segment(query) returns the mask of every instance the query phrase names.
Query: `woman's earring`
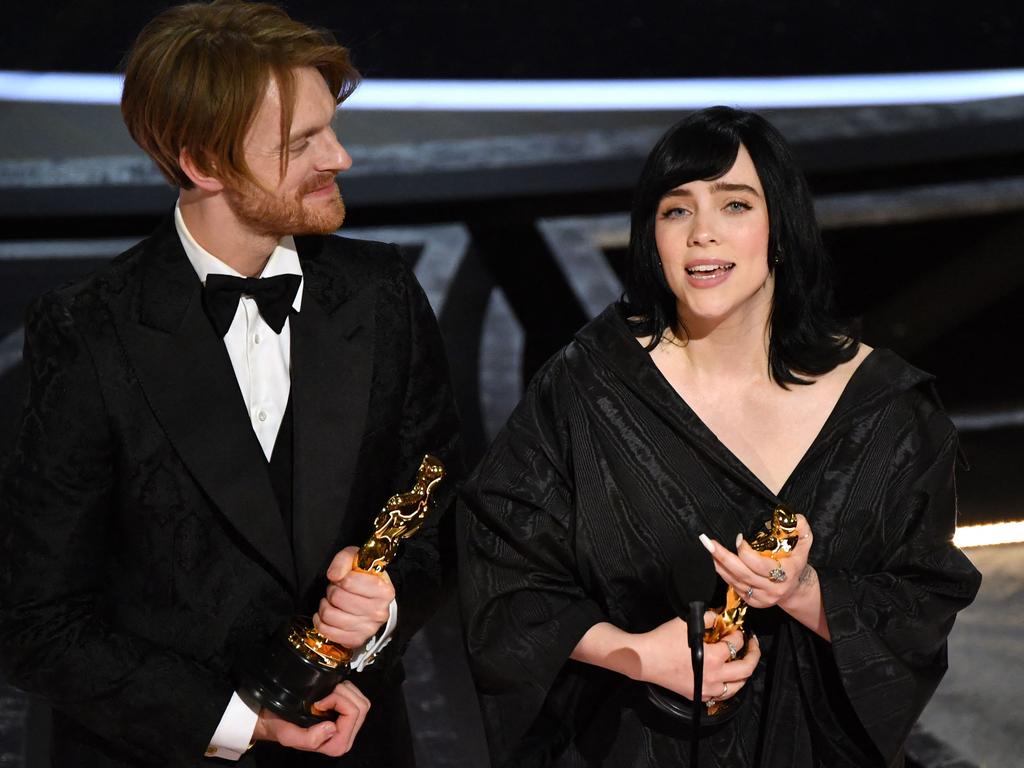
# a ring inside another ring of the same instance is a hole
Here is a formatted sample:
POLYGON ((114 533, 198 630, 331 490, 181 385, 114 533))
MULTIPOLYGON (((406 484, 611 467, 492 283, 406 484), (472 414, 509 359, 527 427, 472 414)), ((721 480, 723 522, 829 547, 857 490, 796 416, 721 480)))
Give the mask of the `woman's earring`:
POLYGON ((783 255, 783 251, 781 247, 778 247, 773 255, 773 266, 778 266, 784 261, 783 255))

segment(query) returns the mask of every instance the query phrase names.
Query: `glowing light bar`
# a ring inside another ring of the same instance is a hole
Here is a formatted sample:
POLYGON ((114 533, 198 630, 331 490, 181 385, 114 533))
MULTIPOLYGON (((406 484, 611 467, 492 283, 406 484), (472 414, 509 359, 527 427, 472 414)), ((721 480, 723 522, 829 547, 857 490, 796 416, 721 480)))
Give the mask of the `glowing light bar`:
POLYGON ((965 548, 1024 542, 1024 521, 1015 521, 962 527, 958 527, 954 536, 954 543, 961 548, 965 548))
MULTIPOLYGON (((853 106, 960 102, 1024 95, 1024 69, 871 75, 689 79, 472 81, 468 80, 365 80, 346 104, 346 108, 364 110, 507 111, 581 111, 664 110, 697 108, 720 103, 752 108, 853 106)), ((120 99, 121 79, 119 75, 47 73, 0 71, 0 100, 61 103, 116 104, 120 99)))

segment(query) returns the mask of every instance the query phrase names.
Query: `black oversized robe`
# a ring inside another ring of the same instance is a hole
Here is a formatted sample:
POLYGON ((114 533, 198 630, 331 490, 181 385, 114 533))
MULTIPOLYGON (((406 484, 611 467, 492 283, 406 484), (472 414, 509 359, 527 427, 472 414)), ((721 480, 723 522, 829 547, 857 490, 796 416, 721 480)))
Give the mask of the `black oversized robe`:
POLYGON ((713 564, 696 539, 702 531, 723 543, 754 535, 779 500, 807 516, 815 535, 809 559, 817 570, 832 643, 825 642, 777 608, 748 611, 748 625, 760 638, 763 654, 735 719, 702 735, 700 766, 901 766, 903 741, 946 670, 946 639, 956 612, 972 602, 981 576, 952 542, 956 513, 954 469, 957 458, 957 433, 934 396, 931 378, 886 350, 874 350, 859 366, 818 436, 776 497, 730 453, 678 395, 630 333, 615 304, 586 327, 538 373, 519 406, 462 492, 460 581, 468 648, 495 767, 536 765, 636 767, 688 764, 688 731, 649 710, 640 682, 567 658, 588 627, 604 620, 632 633, 647 631, 672 617, 681 582, 713 564))

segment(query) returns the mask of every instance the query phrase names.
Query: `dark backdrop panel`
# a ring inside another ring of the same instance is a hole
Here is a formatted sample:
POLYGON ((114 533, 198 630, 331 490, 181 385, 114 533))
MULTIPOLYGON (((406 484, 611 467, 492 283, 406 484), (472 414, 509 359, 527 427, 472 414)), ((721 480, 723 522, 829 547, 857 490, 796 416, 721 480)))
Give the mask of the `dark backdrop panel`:
MULTIPOLYGON (((700 77, 887 72, 1012 67, 1024 64, 1020 43, 1024 12, 1018 0, 981 0, 969 3, 937 2, 882 3, 859 0, 794 0, 786 3, 757 0, 620 3, 568 2, 421 2, 410 0, 376 3, 325 3, 314 0, 291 0, 283 3, 294 17, 331 29, 339 40, 355 51, 357 65, 369 76, 408 78, 567 78, 700 77)), ((117 0, 46 0, 9 4, 0 38, 0 68, 70 71, 112 71, 144 22, 172 3, 149 0, 128 3, 117 0)))

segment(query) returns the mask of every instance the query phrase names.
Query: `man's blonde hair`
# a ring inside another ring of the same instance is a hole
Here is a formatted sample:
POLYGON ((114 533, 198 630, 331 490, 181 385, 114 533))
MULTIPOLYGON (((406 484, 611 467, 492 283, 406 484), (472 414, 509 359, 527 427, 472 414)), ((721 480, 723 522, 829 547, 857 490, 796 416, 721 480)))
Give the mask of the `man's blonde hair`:
POLYGON ((286 170, 295 95, 294 69, 302 67, 316 67, 339 104, 357 87, 360 78, 345 49, 327 31, 314 29, 291 19, 283 10, 273 5, 232 0, 217 0, 211 3, 191 3, 170 8, 150 21, 137 38, 124 63, 125 78, 121 104, 122 117, 132 137, 153 160, 170 183, 189 189, 194 185, 179 165, 179 155, 184 149, 201 172, 231 184, 243 180, 256 181, 244 158, 244 139, 262 103, 270 77, 275 78, 281 96, 281 176, 286 170))

